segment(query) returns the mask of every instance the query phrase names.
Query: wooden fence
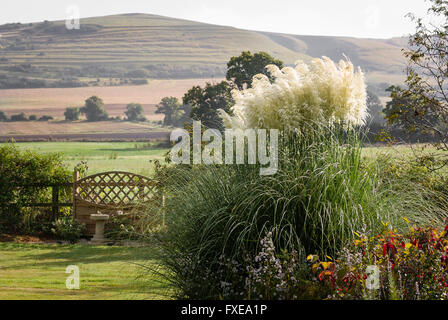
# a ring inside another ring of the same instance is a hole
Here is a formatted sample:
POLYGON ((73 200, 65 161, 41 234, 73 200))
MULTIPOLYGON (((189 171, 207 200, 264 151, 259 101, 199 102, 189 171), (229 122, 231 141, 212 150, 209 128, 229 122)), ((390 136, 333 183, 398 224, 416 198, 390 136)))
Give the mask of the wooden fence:
MULTIPOLYGON (((157 182, 147 177, 128 172, 115 171, 99 173, 80 179, 78 172, 74 171, 74 182, 66 182, 54 184, 44 184, 40 183, 23 185, 16 185, 15 189, 26 188, 52 189, 51 196, 51 202, 43 203, 39 203, 35 202, 31 203, 12 203, 4 204, 0 203, 0 207, 20 208, 29 207, 42 207, 51 208, 51 218, 53 221, 58 218, 61 207, 73 207, 73 217, 77 220, 85 224, 92 234, 95 226, 95 222, 89 218, 92 213, 97 213, 100 208, 104 212, 119 212, 129 212, 140 203, 144 203, 157 198, 157 182), (67 189, 65 201, 71 202, 60 202, 60 193, 61 189, 67 189)), ((164 207, 164 196, 159 199, 164 207)))
MULTIPOLYGON (((15 203, 1 204, 0 207, 15 207, 19 208, 34 207, 40 207, 42 208, 47 207, 51 207, 52 217, 53 221, 58 217, 59 213, 61 207, 72 207, 74 202, 60 202, 59 200, 60 190, 66 188, 73 188, 73 182, 62 182, 64 183, 52 184, 45 184, 41 183, 22 185, 17 185, 14 187, 18 189, 25 188, 40 188, 42 189, 51 188, 52 190, 51 202, 41 203, 37 202, 25 203, 15 203)), ((66 193, 71 197, 73 192, 66 193)))

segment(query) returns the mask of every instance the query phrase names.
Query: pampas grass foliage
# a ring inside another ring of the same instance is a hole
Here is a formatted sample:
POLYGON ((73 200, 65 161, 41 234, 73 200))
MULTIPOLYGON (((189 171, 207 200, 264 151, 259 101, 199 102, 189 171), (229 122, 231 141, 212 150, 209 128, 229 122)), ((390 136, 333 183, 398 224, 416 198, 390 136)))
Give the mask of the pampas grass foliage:
POLYGON ((173 168, 167 182, 166 211, 166 229, 160 236, 162 251, 161 259, 179 293, 179 297, 196 298, 218 298, 220 282, 226 281, 234 275, 219 263, 221 256, 240 263, 259 252, 259 242, 267 232, 271 231, 276 250, 292 250, 313 254, 336 256, 338 252, 356 238, 355 232, 361 233, 366 230, 373 233, 381 231, 386 223, 399 229, 408 227, 402 217, 421 223, 441 223, 445 217, 444 211, 428 202, 424 191, 395 185, 401 181, 383 180, 381 176, 382 162, 364 163, 361 158, 362 141, 357 129, 348 129, 344 126, 315 124, 300 132, 283 134, 280 140, 279 171, 275 176, 260 176, 258 166, 244 165, 197 166, 193 167, 179 166, 173 168))

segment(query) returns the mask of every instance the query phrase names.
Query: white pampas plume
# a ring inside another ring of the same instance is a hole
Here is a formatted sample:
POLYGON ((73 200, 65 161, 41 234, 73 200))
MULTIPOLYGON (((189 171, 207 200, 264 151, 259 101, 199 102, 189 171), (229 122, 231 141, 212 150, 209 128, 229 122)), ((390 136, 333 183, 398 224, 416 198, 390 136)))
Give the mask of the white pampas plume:
POLYGON ((327 57, 322 57, 322 59, 314 58, 308 66, 300 60, 296 62, 295 68, 286 67, 281 70, 276 65, 268 65, 266 68, 274 80, 272 84, 266 75, 260 74, 253 77, 252 88, 231 92, 236 104, 232 108, 234 116, 230 116, 221 109, 220 114, 226 127, 243 129, 250 128, 282 129, 287 128, 292 129, 301 127, 305 121, 319 121, 328 122, 341 121, 356 125, 363 124, 367 116, 366 87, 363 73, 359 67, 356 72, 353 65, 348 59, 340 61, 337 65, 327 57))

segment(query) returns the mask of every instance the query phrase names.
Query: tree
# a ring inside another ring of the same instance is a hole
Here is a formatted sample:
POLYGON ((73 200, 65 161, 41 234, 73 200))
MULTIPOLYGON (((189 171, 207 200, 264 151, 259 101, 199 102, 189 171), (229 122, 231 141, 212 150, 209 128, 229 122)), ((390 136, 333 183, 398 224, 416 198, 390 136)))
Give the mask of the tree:
POLYGON ((108 119, 108 115, 104 108, 104 105, 103 100, 96 96, 93 96, 86 100, 85 101, 85 106, 79 110, 85 114, 88 121, 103 121, 108 119))
POLYGON ((425 23, 423 19, 410 15, 411 19, 416 22, 416 32, 409 37, 409 49, 404 50, 404 54, 408 60, 406 88, 394 87, 389 88, 392 100, 386 107, 385 113, 389 124, 400 126, 410 132, 418 131, 424 134, 433 135, 436 139, 436 146, 448 152, 448 19, 448 1, 440 0, 430 0, 431 6, 428 11, 430 23, 425 23))
POLYGON ((230 112, 230 108, 234 103, 231 93, 233 86, 225 81, 216 84, 212 84, 207 82, 205 88, 201 88, 200 86, 195 86, 186 93, 183 98, 183 104, 192 106, 190 115, 192 119, 201 121, 204 126, 215 129, 222 129, 223 127, 222 121, 218 114, 217 110, 222 109, 228 113, 230 112))
POLYGON ((79 108, 75 107, 70 107, 65 109, 67 110, 64 112, 65 120, 68 121, 75 121, 79 120, 79 119, 81 112, 79 108))
POLYGON ((125 77, 130 78, 148 78, 149 76, 148 72, 144 70, 138 69, 139 70, 134 70, 126 73, 125 76, 125 77))
POLYGON ((249 51, 243 51, 240 56, 232 57, 227 64, 227 70, 226 79, 233 82, 241 91, 246 85, 250 89, 253 76, 260 73, 264 74, 269 77, 271 77, 265 67, 270 64, 273 64, 279 67, 280 69, 283 68, 283 62, 279 60, 274 58, 266 52, 260 52, 253 54, 249 51))
POLYGON ((11 115, 11 117, 10 121, 14 121, 12 122, 19 121, 28 121, 28 119, 25 114, 25 113, 21 112, 23 113, 11 115))
POLYGON ((53 117, 48 115, 44 115, 42 116, 37 120, 40 121, 46 121, 53 120, 53 117))
POLYGON ((381 101, 378 96, 374 93, 368 90, 367 91, 367 106, 370 116, 371 116, 370 121, 373 123, 378 124, 382 124, 384 121, 382 114, 383 105, 382 105, 381 101))
POLYGON ((126 115, 128 120, 131 121, 145 121, 147 120, 145 116, 144 115, 144 111, 142 105, 138 103, 131 103, 127 105, 127 111, 125 111, 125 115, 126 115))
POLYGON ((8 121, 8 117, 6 115, 4 111, 0 111, 0 122, 4 122, 8 121))
POLYGON ((156 109, 155 113, 159 114, 163 114, 165 115, 163 123, 164 126, 167 126, 174 125, 176 119, 179 115, 180 109, 180 104, 177 98, 175 97, 164 97, 158 105, 156 105, 156 109))
POLYGON ((190 116, 192 108, 191 109, 191 105, 187 104, 182 104, 179 108, 180 113, 177 118, 174 122, 174 126, 181 127, 182 127, 186 124, 184 123, 191 123, 192 120, 190 116))

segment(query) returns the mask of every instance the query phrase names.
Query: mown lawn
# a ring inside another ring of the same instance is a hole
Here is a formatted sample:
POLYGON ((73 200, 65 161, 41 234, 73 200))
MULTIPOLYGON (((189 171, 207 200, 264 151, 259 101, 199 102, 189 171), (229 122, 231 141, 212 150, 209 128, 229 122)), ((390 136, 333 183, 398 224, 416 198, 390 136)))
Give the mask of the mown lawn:
POLYGON ((89 300, 118 299, 169 299, 169 289, 162 277, 150 277, 141 265, 156 267, 156 260, 152 259, 154 251, 149 247, 132 247, 76 245, 21 244, 9 242, 0 244, 0 300, 11 299, 76 299, 89 300), (68 276, 65 272, 68 265, 75 265, 79 267, 80 273, 80 290, 68 290, 65 283, 68 276))

